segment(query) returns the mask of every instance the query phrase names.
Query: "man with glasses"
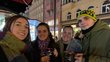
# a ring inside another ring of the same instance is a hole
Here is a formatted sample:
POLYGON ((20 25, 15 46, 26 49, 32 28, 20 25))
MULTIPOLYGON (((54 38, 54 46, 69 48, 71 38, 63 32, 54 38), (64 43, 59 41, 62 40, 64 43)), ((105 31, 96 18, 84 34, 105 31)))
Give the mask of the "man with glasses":
POLYGON ((110 62, 110 47, 109 49, 110 43, 110 29, 108 25, 106 25, 108 24, 104 22, 98 19, 97 19, 96 15, 94 11, 90 9, 86 10, 84 10, 79 12, 78 17, 78 24, 82 31, 82 34, 84 34, 84 36, 81 42, 82 42, 83 56, 84 60, 83 58, 83 62, 110 62))

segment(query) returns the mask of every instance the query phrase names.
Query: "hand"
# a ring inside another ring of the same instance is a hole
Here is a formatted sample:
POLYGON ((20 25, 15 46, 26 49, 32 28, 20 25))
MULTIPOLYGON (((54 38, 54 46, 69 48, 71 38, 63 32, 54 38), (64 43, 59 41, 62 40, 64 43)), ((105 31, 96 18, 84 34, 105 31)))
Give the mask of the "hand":
POLYGON ((83 56, 83 54, 81 53, 77 53, 74 58, 75 58, 75 62, 82 62, 83 56))
POLYGON ((41 57, 41 62, 49 62, 50 59, 49 56, 45 56, 41 57))
POLYGON ((53 52, 53 53, 55 56, 56 58, 58 56, 58 52, 55 48, 53 52))

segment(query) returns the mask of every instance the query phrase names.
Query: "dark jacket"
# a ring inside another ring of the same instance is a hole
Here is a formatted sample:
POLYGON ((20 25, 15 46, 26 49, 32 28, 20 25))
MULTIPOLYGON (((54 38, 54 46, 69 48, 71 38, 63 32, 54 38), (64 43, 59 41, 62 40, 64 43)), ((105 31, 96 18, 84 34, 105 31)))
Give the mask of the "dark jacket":
POLYGON ((86 62, 110 62, 110 47, 109 49, 110 43, 110 27, 104 22, 100 20, 98 20, 91 30, 89 32, 85 33, 83 40, 82 38, 82 43, 84 55, 85 60, 89 60, 86 62))
POLYGON ((8 62, 8 60, 2 48, 1 47, 0 45, 0 62, 8 62))
MULTIPOLYGON (((40 62, 41 58, 41 54, 40 56, 41 51, 39 47, 38 41, 38 37, 33 43, 34 53, 33 51, 34 61, 39 62, 40 62)), ((58 51, 58 48, 54 40, 55 39, 50 39, 49 43, 48 48, 52 48, 52 49, 56 48, 58 51)), ((49 62, 58 62, 58 57, 55 57, 53 54, 50 59, 52 60, 49 62)))

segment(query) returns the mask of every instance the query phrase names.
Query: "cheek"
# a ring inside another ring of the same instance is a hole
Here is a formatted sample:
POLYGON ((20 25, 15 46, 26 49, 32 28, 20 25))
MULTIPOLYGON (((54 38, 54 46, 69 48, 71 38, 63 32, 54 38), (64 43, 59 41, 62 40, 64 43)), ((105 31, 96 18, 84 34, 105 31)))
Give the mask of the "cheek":
POLYGON ((28 35, 29 31, 30 30, 26 30, 26 37, 28 35))
POLYGON ((83 26, 83 24, 79 23, 78 25, 79 27, 83 26))
POLYGON ((18 32, 18 28, 16 28, 14 27, 9 30, 13 33, 14 31, 14 33, 18 32))
POLYGON ((45 36, 45 38, 48 38, 48 33, 46 33, 45 36))

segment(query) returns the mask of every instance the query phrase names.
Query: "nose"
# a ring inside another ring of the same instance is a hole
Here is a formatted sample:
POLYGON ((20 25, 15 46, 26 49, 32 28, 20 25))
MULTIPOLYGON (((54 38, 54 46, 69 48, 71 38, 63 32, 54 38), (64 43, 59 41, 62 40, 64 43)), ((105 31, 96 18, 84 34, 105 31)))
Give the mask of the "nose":
POLYGON ((22 31, 26 31, 28 29, 24 26, 20 26, 22 27, 20 28, 22 31))

